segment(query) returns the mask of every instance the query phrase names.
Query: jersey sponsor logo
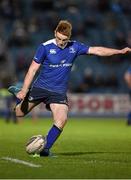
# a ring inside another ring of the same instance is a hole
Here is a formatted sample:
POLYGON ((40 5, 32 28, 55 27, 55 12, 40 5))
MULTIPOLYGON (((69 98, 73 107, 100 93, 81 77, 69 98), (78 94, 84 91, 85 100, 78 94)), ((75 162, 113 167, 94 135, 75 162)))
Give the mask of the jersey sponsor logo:
POLYGON ((63 67, 68 67, 72 66, 72 63, 65 63, 64 62, 63 67))
POLYGON ((49 67, 57 68, 58 67, 68 67, 72 66, 72 63, 66 63, 65 64, 66 60, 62 60, 61 59, 60 64, 50 64, 49 67))
POLYGON ((73 53, 74 54, 76 52, 74 48, 72 47, 69 48, 69 53, 73 53))
POLYGON ((61 64, 51 64, 48 66, 54 68, 63 67, 68 67, 72 66, 72 63, 65 63, 61 64))
POLYGON ((56 49, 50 49, 50 54, 56 54, 56 49))

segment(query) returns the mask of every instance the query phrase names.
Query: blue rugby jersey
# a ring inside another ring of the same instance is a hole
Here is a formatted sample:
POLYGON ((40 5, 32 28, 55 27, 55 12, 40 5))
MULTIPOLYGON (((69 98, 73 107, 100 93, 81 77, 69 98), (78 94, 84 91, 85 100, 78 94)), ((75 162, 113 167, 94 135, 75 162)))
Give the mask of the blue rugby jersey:
POLYGON ((68 42, 67 46, 63 49, 57 46, 56 41, 55 39, 51 39, 44 43, 39 46, 34 57, 34 61, 37 63, 39 63, 43 66, 42 67, 38 76, 36 80, 34 81, 33 86, 36 87, 42 88, 51 91, 59 93, 66 93, 67 91, 69 77, 71 70, 73 64, 76 57, 80 55, 86 54, 88 52, 89 46, 85 45, 82 43, 76 41, 72 41, 68 42))

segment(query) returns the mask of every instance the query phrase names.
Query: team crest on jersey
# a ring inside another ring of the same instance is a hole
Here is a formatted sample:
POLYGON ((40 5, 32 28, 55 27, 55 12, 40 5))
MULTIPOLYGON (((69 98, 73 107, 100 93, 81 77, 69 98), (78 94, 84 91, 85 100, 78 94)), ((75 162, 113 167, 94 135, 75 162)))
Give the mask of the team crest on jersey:
POLYGON ((50 49, 50 54, 56 54, 56 49, 50 49))
POLYGON ((74 48, 72 47, 69 48, 69 53, 75 53, 76 52, 74 48))

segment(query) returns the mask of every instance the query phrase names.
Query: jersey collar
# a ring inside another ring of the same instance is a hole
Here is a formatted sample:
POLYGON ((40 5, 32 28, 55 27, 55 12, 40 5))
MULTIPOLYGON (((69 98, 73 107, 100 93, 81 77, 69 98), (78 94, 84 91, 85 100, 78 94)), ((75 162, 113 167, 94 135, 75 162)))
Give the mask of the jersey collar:
POLYGON ((53 42, 57 47, 58 47, 62 49, 65 49, 70 41, 69 39, 69 41, 63 48, 58 46, 56 42, 56 39, 54 37, 53 42))

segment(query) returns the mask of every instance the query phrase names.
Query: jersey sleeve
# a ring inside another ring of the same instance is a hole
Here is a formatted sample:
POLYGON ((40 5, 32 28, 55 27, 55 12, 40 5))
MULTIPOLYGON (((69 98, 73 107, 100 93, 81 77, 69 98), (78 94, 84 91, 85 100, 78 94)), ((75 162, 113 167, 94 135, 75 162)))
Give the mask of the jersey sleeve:
POLYGON ((45 48, 43 44, 39 45, 39 46, 36 51, 34 58, 33 58, 35 62, 37 62, 39 64, 43 62, 45 58, 46 54, 46 52, 45 48))
POLYGON ((89 46, 84 44, 84 43, 77 42, 78 48, 77 52, 77 56, 87 54, 89 49, 89 46))

